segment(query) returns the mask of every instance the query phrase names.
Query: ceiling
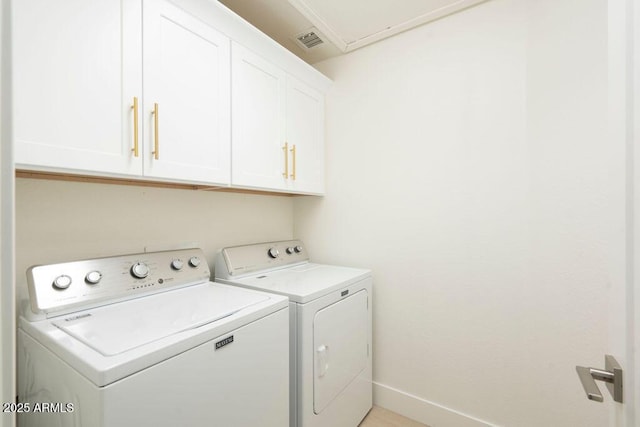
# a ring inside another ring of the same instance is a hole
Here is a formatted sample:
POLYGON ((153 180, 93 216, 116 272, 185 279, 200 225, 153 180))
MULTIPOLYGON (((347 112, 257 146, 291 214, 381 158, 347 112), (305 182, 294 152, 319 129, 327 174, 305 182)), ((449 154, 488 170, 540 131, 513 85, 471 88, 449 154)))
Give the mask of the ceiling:
POLYGON ((487 0, 288 0, 219 0, 219 1, 308 63, 313 63, 350 52, 359 48, 482 2, 487 0), (323 41, 312 48, 307 48, 297 41, 297 37, 307 34, 312 31, 323 41))

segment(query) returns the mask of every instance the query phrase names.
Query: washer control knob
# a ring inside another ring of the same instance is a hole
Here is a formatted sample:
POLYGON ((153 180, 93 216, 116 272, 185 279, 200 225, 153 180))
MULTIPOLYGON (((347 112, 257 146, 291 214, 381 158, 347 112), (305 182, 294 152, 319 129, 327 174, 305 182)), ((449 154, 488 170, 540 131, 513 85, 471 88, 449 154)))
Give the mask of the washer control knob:
POLYGON ((298 245, 294 247, 294 251, 297 253, 303 252, 301 251, 303 250, 302 246, 298 245))
POLYGON ((53 282, 52 286, 57 289, 62 290, 66 289, 71 285, 72 281, 71 277, 67 275, 59 275, 53 282))
POLYGON ((268 250, 268 256, 273 259, 274 259, 278 258, 279 254, 279 252, 277 248, 273 247, 268 250))
POLYGON ((199 266, 201 262, 200 258, 196 256, 194 256, 189 259, 189 264, 190 266, 195 268, 199 266))
POLYGON ((136 262, 131 268, 131 274, 136 278, 143 279, 147 277, 149 273, 149 268, 145 263, 141 262, 136 262))
POLYGON ((102 275, 100 271, 95 270, 90 272, 85 276, 85 280, 87 284, 93 285, 98 284, 101 279, 102 279, 102 275))
POLYGON ((294 247, 288 247, 287 246, 286 253, 290 255, 294 253, 295 249, 294 247))
POLYGON ((180 259, 173 259, 171 263, 171 268, 178 271, 182 269, 184 265, 183 261, 180 259))

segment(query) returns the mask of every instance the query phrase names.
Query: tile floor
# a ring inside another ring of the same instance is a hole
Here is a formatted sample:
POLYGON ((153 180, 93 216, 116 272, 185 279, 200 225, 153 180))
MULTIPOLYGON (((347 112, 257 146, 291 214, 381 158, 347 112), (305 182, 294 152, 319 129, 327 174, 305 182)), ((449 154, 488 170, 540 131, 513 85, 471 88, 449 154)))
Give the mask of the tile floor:
POLYGON ((380 407, 374 406, 368 414, 360 424, 359 427, 428 427, 426 425, 410 419, 388 410, 380 407))

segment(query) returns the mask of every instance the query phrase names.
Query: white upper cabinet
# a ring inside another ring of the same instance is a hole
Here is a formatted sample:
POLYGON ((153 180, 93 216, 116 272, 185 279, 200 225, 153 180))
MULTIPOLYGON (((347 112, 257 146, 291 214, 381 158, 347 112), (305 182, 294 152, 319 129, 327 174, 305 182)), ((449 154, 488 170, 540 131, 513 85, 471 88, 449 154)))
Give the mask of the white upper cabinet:
POLYGON ((134 156, 134 112, 132 108, 134 97, 141 98, 142 91, 141 1, 85 0, 66 0, 53 3, 48 0, 20 0, 12 2, 13 22, 13 56, 15 159, 18 168, 48 170, 66 170, 85 172, 103 172, 128 175, 142 173, 142 160, 134 156))
POLYGON ((306 194, 322 194, 324 190, 324 94, 331 81, 238 17, 217 1, 182 0, 60 0, 20 0, 12 3, 12 15, 15 139, 16 169, 107 177, 233 187, 306 194))
POLYGON ((199 182, 229 184, 230 177, 230 40, 216 30, 170 3, 162 0, 145 0, 143 32, 144 54, 144 106, 142 110, 146 129, 144 141, 145 148, 144 167, 144 176, 199 182))
POLYGON ((312 194, 321 194, 324 190, 324 95, 289 75, 283 70, 237 43, 232 43, 232 135, 232 184, 236 186, 312 194))
POLYGON ((295 192, 319 194, 324 193, 324 96, 319 92, 288 75, 287 82, 286 111, 286 138, 290 154, 289 159, 291 163, 288 184, 289 188, 295 192))
POLYGON ((221 185, 228 185, 230 180, 230 39, 168 1, 160 0, 90 0, 63 0, 52 6, 47 0, 22 0, 15 3, 14 52, 16 139, 16 163, 19 168, 157 179, 221 185))
POLYGON ((242 186, 285 190, 287 181, 285 173, 288 150, 285 150, 285 130, 284 126, 285 102, 285 72, 237 43, 233 43, 232 54, 232 135, 232 184, 242 186))

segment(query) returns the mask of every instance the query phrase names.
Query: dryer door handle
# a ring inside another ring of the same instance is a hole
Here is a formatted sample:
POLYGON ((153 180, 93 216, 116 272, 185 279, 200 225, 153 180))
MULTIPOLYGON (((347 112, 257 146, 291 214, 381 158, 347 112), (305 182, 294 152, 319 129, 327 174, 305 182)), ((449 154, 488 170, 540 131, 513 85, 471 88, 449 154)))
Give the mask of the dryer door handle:
POLYGON ((329 346, 325 345, 321 345, 316 349, 317 355, 318 373, 318 377, 322 377, 325 376, 329 368, 329 346))

